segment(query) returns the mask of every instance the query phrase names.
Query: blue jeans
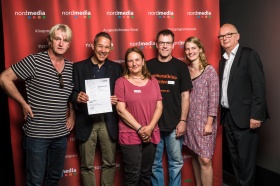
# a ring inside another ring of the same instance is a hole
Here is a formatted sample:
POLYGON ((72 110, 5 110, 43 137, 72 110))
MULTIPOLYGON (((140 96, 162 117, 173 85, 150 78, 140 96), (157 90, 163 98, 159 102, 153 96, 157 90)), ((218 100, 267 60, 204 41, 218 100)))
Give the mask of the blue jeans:
POLYGON ((44 186, 57 186, 62 174, 66 152, 67 144, 67 137, 56 138, 54 139, 50 139, 34 138, 26 136, 24 142, 24 147, 26 154, 26 186, 41 186, 44 180, 44 186), (44 178, 45 175, 45 180, 44 178))
POLYGON ((181 185, 181 169, 183 165, 182 148, 182 143, 183 139, 182 137, 176 138, 175 133, 175 129, 172 133, 166 132, 161 132, 160 136, 161 136, 160 142, 157 146, 155 158, 154 163, 152 169, 153 174, 152 177, 152 185, 155 186, 164 186, 164 176, 162 162, 162 158, 164 147, 165 145, 168 158, 168 162, 169 182, 169 186, 177 186, 181 185))

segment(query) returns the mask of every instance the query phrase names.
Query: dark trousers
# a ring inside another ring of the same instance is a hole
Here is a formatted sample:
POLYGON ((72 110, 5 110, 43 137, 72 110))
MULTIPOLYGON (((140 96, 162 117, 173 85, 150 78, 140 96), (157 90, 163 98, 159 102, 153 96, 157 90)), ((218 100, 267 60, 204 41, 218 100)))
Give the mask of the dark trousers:
POLYGON ((36 138, 25 136, 24 144, 24 148, 26 153, 26 186, 41 186, 43 182, 45 175, 45 181, 44 186, 53 186, 58 185, 63 170, 66 152, 67 146, 67 136, 52 139, 36 138))
POLYGON ((143 143, 139 145, 121 145, 122 156, 124 165, 124 173, 123 186, 147 186, 151 185, 152 166, 153 164, 154 159, 156 150, 156 145, 152 143, 143 143))
POLYGON ((224 109, 223 107, 222 112, 223 117, 222 120, 222 124, 224 124, 225 131, 229 148, 231 160, 238 186, 254 186, 254 181, 256 166, 256 162, 257 150, 259 138, 259 128, 255 129, 245 128, 245 129, 237 127, 233 119, 229 109, 224 109))

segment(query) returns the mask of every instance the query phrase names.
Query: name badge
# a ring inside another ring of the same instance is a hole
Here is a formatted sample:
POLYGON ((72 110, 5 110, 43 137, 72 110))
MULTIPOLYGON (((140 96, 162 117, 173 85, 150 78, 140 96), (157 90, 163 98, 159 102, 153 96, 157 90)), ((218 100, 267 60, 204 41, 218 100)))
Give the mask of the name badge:
POLYGON ((174 85, 175 83, 175 81, 168 81, 168 84, 174 85))
POLYGON ((134 90, 134 93, 141 93, 141 90, 134 90))

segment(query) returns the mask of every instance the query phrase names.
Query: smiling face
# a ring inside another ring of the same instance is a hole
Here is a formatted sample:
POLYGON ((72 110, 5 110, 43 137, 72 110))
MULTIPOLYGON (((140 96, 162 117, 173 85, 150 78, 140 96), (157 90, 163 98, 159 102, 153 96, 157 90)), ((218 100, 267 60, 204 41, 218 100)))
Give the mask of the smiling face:
POLYGON ((108 56, 111 50, 111 40, 105 37, 99 37, 96 42, 92 47, 94 54, 93 59, 94 57, 94 62, 98 64, 103 64, 108 56))
POLYGON ((186 42, 185 47, 185 54, 187 58, 190 62, 199 61, 199 58, 200 52, 203 50, 199 48, 195 43, 191 42, 186 42))
POLYGON ((156 43, 156 47, 158 50, 158 57, 160 61, 169 61, 172 57, 171 53, 174 47, 174 43, 173 40, 172 35, 165 35, 161 34, 158 38, 158 41, 156 43))
POLYGON ((226 52, 229 53, 233 50, 238 43, 240 36, 235 26, 234 26, 230 24, 225 24, 220 28, 219 35, 220 38, 219 38, 221 46, 225 49, 226 52))
POLYGON ((49 47, 53 52, 56 56, 62 55, 67 51, 70 46, 70 42, 68 38, 66 33, 64 31, 60 30, 56 30, 54 33, 53 37, 48 42, 49 47))
POLYGON ((140 54, 136 52, 132 52, 127 55, 127 59, 126 61, 129 72, 129 74, 134 75, 142 75, 142 69, 144 65, 145 61, 144 60, 140 54))

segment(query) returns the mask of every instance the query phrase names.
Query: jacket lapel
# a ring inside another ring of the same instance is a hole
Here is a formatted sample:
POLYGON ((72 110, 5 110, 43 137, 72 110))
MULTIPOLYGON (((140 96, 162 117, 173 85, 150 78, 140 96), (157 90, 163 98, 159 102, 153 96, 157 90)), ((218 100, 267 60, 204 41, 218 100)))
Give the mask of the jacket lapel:
POLYGON ((89 58, 85 64, 84 67, 84 73, 86 73, 86 77, 88 77, 85 79, 93 79, 94 77, 93 76, 92 67, 91 58, 89 58))
POLYGON ((232 65, 231 67, 229 81, 228 83, 229 85, 233 77, 234 73, 236 69, 239 65, 239 61, 241 54, 242 47, 240 45, 238 49, 232 65))
POLYGON ((220 84, 222 82, 224 70, 225 66, 226 60, 222 57, 220 61, 219 73, 220 75, 220 84))
POLYGON ((106 59, 105 64, 106 62, 106 64, 105 68, 106 66, 105 71, 105 77, 108 78, 112 76, 110 76, 111 72, 111 66, 110 62, 106 59))

